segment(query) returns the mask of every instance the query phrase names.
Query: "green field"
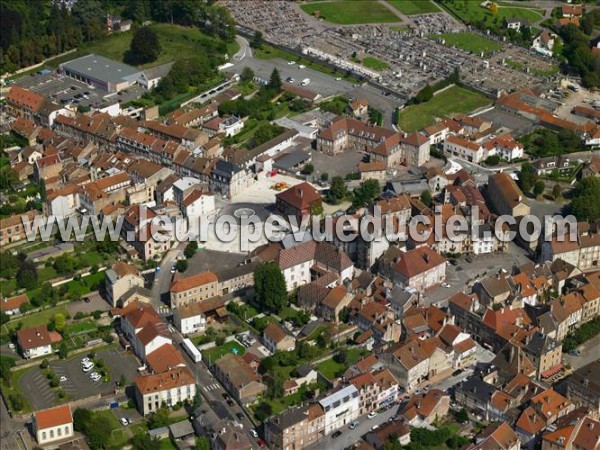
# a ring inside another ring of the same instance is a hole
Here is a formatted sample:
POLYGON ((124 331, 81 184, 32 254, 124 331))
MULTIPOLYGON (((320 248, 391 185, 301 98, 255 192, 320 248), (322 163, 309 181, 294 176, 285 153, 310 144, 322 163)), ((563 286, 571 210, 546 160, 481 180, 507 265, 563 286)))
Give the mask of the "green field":
POLYGON ((374 23, 392 23, 403 21, 382 4, 369 0, 335 0, 337 1, 321 2, 299 5, 305 12, 312 15, 316 15, 331 23, 348 25, 349 24, 374 23))
POLYGON ((428 0, 387 0, 387 2, 402 13, 408 15, 413 15, 431 13, 435 13, 440 11, 438 7, 432 2, 428 0))
POLYGON ((11 329, 15 329, 20 321, 23 329, 24 329, 46 324, 58 313, 66 317, 68 313, 65 307, 61 306, 53 308, 46 309, 36 313, 21 316, 7 323, 2 329, 4 331, 6 328, 11 329))
POLYGON ((69 331, 72 336, 91 332, 97 330, 97 325, 90 319, 88 319, 68 326, 69 331))
POLYGON ((322 362, 317 365, 316 370, 331 380, 339 376, 341 371, 342 372, 357 361, 363 356, 364 356, 366 351, 363 349, 353 348, 347 350, 347 355, 345 364, 337 362, 332 358, 326 360, 322 362))
POLYGON ((203 358, 208 361, 210 358, 210 362, 213 364, 217 361, 223 356, 229 353, 233 353, 233 349, 237 349, 237 355, 242 356, 245 352, 245 348, 236 341, 231 341, 219 346, 206 350, 201 351, 203 354, 203 358))
POLYGON ((478 54, 482 52, 486 55, 502 49, 502 45, 492 40, 486 38, 474 33, 468 32, 461 32, 457 33, 452 33, 431 35, 432 38, 443 38, 445 41, 445 45, 452 46, 474 53, 478 54))
POLYGON ((398 124, 401 129, 406 132, 416 131, 435 123, 435 118, 443 118, 455 113, 467 113, 478 108, 485 106, 491 103, 489 99, 481 94, 475 92, 458 86, 454 86, 436 95, 428 102, 407 107, 400 112, 398 124))
MULTIPOLYGON (((219 49, 221 53, 234 54, 239 47, 236 43, 226 44, 201 32, 198 28, 166 24, 155 24, 151 27, 157 31, 162 50, 157 60, 139 67, 145 68, 163 64, 173 61, 178 58, 183 58, 193 56, 199 52, 205 52, 209 49, 219 49)), ((94 53, 119 61, 123 61, 123 55, 129 47, 132 38, 133 32, 114 34, 104 39, 84 44, 75 52, 64 57, 53 60, 48 64, 56 68, 59 64, 87 54, 94 53)))
POLYGON ((382 71, 387 69, 389 68, 389 64, 376 58, 372 57, 366 57, 362 60, 361 64, 368 68, 378 71, 382 71))
POLYGON ((447 1, 443 3, 444 7, 461 20, 466 23, 472 24, 483 21, 501 21, 506 19, 515 18, 524 19, 532 23, 534 23, 544 19, 543 11, 531 8, 519 7, 500 6, 496 16, 489 9, 481 7, 479 1, 465 0, 456 0, 452 2, 447 1))

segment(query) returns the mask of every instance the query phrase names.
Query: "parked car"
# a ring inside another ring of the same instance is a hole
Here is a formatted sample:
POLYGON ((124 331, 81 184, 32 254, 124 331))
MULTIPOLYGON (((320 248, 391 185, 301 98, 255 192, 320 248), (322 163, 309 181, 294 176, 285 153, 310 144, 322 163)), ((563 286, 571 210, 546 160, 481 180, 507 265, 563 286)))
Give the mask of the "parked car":
POLYGON ((451 286, 450 284, 446 282, 442 282, 441 285, 442 287, 446 288, 450 288, 451 286))
POLYGON ((374 412, 369 413, 367 417, 370 419, 371 419, 377 416, 377 412, 373 411, 374 412))
POLYGON ((258 438, 257 443, 260 447, 264 447, 266 444, 264 440, 260 439, 259 440, 258 438))
POLYGON ((302 64, 297 67, 300 69, 305 69, 306 67, 306 66, 302 64))
POLYGON ((85 357, 83 358, 82 358, 81 362, 82 366, 84 364, 90 363, 90 358, 86 357, 85 357))
POLYGON ((228 394, 226 393, 222 393, 222 396, 224 400, 228 400, 230 398, 228 394))
POLYGON ((235 404, 233 400, 229 399, 227 400, 227 404, 231 407, 235 406, 235 404))
POLYGON ((82 371, 85 373, 90 372, 94 367, 95 366, 94 363, 90 363, 92 362, 85 364, 82 367, 82 371))
POLYGON ((336 431, 332 434, 332 438, 334 438, 334 439, 342 435, 342 432, 338 430, 336 431))
POLYGON ((174 274, 176 271, 176 267, 174 264, 171 268, 170 272, 172 273, 170 274, 174 274))
POLYGON ((349 425, 349 429, 353 430, 354 429, 359 425, 359 422, 358 421, 354 421, 349 425))
POLYGON ((288 65, 294 65, 297 63, 294 61, 290 60, 289 62, 288 60, 288 65))
POLYGON ((258 432, 257 434, 256 430, 252 429, 251 428, 250 433, 253 436, 251 437, 258 438, 258 432))
POLYGON ((59 379, 60 382, 65 382, 67 381, 67 377, 65 376, 61 376, 59 379))
POLYGON ((123 426, 127 426, 129 423, 128 419, 124 417, 122 417, 121 416, 120 421, 123 426))
POLYGON ((235 414, 238 419, 238 420, 243 421, 245 417, 243 413, 242 412, 238 412, 235 414))

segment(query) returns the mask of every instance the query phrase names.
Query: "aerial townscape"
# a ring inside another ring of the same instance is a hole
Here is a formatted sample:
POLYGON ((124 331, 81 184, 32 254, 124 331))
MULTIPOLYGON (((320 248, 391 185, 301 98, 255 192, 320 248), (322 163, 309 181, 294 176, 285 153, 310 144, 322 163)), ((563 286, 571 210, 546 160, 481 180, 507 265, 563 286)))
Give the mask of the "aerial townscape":
POLYGON ((600 450, 600 0, 0 0, 0 450, 62 449, 207 450, 600 450))

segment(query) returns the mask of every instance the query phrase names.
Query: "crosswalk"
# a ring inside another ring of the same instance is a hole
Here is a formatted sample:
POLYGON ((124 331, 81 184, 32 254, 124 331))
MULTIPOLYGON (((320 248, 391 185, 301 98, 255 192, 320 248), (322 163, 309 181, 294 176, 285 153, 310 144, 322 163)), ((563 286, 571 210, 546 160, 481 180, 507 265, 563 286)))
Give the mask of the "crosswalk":
POLYGON ((220 385, 218 383, 215 383, 205 386, 202 387, 204 391, 208 392, 211 391, 218 389, 219 389, 220 385))

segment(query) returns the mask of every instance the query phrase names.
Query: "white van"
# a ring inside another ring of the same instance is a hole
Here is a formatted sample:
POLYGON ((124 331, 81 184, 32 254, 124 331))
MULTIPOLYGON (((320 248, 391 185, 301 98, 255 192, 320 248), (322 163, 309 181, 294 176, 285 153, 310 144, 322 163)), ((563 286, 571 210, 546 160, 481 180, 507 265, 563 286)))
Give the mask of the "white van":
POLYGON ((302 79, 301 86, 305 86, 309 84, 310 84, 311 79, 307 78, 303 80, 302 79))

